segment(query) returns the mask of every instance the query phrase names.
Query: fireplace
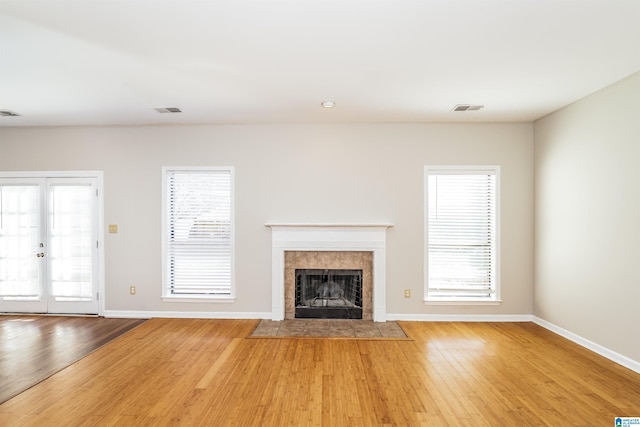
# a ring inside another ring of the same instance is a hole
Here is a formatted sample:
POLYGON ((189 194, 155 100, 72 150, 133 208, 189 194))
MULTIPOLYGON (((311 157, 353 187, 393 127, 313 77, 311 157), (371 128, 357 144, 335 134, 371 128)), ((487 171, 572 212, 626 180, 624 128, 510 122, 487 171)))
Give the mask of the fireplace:
POLYGON ((285 306, 284 319, 305 318, 356 318, 366 320, 373 320, 372 297, 373 253, 369 251, 284 251, 284 302, 285 306), (347 281, 358 282, 358 297, 351 297, 348 293, 354 288, 353 283, 348 284, 352 289, 347 289, 347 281), (325 310, 314 308, 324 304, 325 310), (340 309, 327 308, 330 306, 341 306, 340 309), (301 291, 297 286, 304 285, 301 291), (348 302, 349 298, 353 299, 352 303, 348 302), (345 310, 350 306, 352 310, 345 310))
POLYGON ((328 269, 295 269, 295 318, 347 319, 362 319, 362 295, 363 291, 362 276, 362 270, 328 269))
POLYGON ((272 320, 295 319, 296 299, 295 292, 296 270, 306 269, 325 270, 362 270, 362 319, 380 322, 386 321, 386 230, 392 224, 267 224, 272 229, 272 320))

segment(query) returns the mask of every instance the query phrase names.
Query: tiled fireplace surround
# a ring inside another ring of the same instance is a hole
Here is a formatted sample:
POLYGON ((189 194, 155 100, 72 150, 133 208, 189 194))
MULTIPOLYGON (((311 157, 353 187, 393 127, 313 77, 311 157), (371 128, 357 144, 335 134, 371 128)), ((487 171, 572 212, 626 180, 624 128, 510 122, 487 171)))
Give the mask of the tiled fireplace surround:
POLYGON ((386 322, 386 230, 392 224, 280 224, 270 223, 265 225, 272 229, 272 320, 292 319, 294 315, 295 268, 344 269, 363 269, 363 319, 386 322))
POLYGON ((285 251, 284 287, 285 295, 285 319, 295 319, 295 269, 337 269, 362 270, 362 320, 373 320, 372 299, 372 290, 373 254, 369 251, 285 251))

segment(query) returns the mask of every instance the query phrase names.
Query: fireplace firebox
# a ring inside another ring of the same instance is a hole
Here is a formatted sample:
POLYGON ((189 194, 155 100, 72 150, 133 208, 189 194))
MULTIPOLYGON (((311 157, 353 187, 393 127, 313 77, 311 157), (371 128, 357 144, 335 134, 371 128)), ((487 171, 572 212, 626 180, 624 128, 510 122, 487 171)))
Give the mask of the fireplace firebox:
POLYGON ((295 318, 343 319, 362 319, 362 297, 363 289, 362 282, 363 274, 362 270, 330 269, 295 269, 295 318))

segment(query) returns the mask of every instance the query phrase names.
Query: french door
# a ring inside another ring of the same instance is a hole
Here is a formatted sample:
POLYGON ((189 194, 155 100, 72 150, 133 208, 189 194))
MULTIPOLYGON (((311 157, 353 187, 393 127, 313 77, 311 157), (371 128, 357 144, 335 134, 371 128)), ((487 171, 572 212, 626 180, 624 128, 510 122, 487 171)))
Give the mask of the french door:
POLYGON ((97 177, 18 177, 12 178, 0 177, 0 312, 98 314, 98 214, 97 177))

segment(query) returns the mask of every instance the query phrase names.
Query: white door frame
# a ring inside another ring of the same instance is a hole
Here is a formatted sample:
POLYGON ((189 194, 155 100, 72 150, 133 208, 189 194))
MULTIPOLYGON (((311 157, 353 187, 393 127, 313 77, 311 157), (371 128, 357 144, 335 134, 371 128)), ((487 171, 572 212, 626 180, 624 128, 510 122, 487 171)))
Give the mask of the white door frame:
POLYGON ((97 198, 97 230, 98 244, 96 258, 97 264, 97 271, 98 307, 98 315, 102 316, 105 310, 105 298, 104 294, 105 272, 104 267, 105 263, 104 244, 104 186, 103 171, 0 171, 0 178, 95 178, 97 182, 98 197, 97 198))

